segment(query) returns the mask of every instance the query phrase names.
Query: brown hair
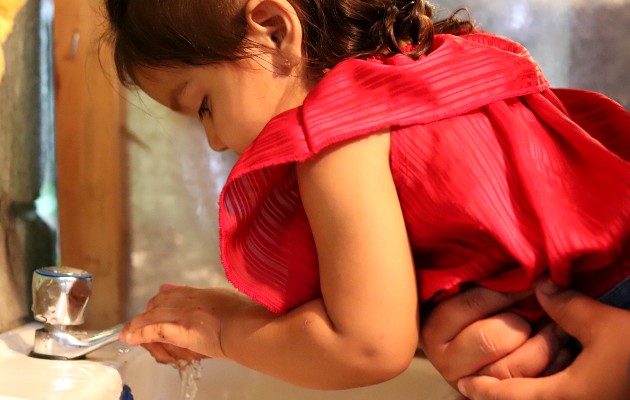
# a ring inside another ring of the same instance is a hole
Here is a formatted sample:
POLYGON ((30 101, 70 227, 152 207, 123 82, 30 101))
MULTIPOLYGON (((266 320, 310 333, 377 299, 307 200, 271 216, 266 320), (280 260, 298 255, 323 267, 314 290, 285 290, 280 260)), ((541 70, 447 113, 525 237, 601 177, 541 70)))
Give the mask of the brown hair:
MULTIPOLYGON (((119 79, 126 85, 133 85, 135 81, 134 70, 136 66, 163 67, 179 65, 202 65, 228 61, 233 61, 254 55, 257 47, 246 39, 247 25, 244 11, 245 0, 106 0, 106 8, 111 28, 104 38, 113 44, 114 58, 119 79)), ((315 78, 321 77, 324 71, 349 58, 363 58, 374 55, 402 53, 401 43, 409 43, 416 46, 407 55, 416 58, 431 49, 434 34, 439 33, 461 34, 470 32, 475 28, 471 20, 457 17, 459 10, 446 19, 434 22, 434 7, 428 1, 372 0, 289 0, 294 7, 302 24, 303 34, 303 50, 308 74, 315 78)))

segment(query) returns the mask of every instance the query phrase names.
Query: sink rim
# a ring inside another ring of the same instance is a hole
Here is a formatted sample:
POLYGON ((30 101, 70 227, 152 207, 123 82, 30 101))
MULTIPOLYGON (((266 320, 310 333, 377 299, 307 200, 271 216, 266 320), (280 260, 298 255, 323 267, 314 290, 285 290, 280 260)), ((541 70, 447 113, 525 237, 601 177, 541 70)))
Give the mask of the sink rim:
POLYGON ((94 400, 118 400, 122 389, 122 378, 119 371, 120 362, 113 360, 94 360, 88 359, 67 361, 63 360, 47 360, 28 356, 33 346, 34 334, 36 330, 42 327, 42 323, 30 322, 11 330, 0 334, 0 399, 31 400, 41 399, 54 400, 83 400, 87 398, 94 400))

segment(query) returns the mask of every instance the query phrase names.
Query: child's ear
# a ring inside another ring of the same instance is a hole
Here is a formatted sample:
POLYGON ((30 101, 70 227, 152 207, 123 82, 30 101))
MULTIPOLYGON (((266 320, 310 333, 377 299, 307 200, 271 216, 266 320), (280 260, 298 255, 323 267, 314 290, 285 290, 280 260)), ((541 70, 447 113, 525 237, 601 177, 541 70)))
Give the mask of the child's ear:
POLYGON ((280 54, 291 62, 296 64, 300 62, 302 54, 302 29, 300 21, 292 5, 286 0, 249 0, 246 5, 245 9, 248 26, 248 38, 262 46, 278 50, 280 54))

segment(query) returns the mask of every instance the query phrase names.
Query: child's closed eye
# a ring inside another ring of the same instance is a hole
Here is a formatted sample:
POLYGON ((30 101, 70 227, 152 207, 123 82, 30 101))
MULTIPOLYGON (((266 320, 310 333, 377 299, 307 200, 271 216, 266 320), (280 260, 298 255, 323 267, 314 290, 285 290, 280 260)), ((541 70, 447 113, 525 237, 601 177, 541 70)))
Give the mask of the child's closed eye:
POLYGON ((198 110, 198 113, 200 120, 203 120, 205 114, 206 115, 211 116, 211 110, 209 109, 208 102, 208 96, 204 97, 200 106, 198 110))

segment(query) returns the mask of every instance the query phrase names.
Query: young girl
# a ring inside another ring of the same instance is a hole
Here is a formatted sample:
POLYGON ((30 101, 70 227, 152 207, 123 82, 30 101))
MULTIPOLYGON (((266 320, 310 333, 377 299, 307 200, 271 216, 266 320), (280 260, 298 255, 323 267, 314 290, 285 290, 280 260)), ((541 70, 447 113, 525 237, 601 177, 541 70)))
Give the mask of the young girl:
MULTIPOLYGON (((433 23, 433 7, 425 1, 291 0, 142 1, 106 0, 116 64, 122 82, 137 85, 163 105, 201 120, 211 147, 218 151, 232 149, 241 155, 220 196, 221 256, 228 279, 249 298, 222 290, 165 287, 148 303, 146 312, 131 321, 120 338, 132 344, 144 344, 160 362, 197 357, 227 358, 299 385, 318 388, 346 388, 389 380, 407 368, 418 345, 419 311, 472 284, 506 292, 526 290, 544 273, 550 273, 556 283, 599 296, 630 275, 627 252, 630 187, 628 112, 600 94, 568 90, 552 91, 540 70, 523 47, 506 39, 473 30, 472 23, 453 17, 433 23)), ((542 312, 534 301, 515 308, 534 322, 542 312)))

